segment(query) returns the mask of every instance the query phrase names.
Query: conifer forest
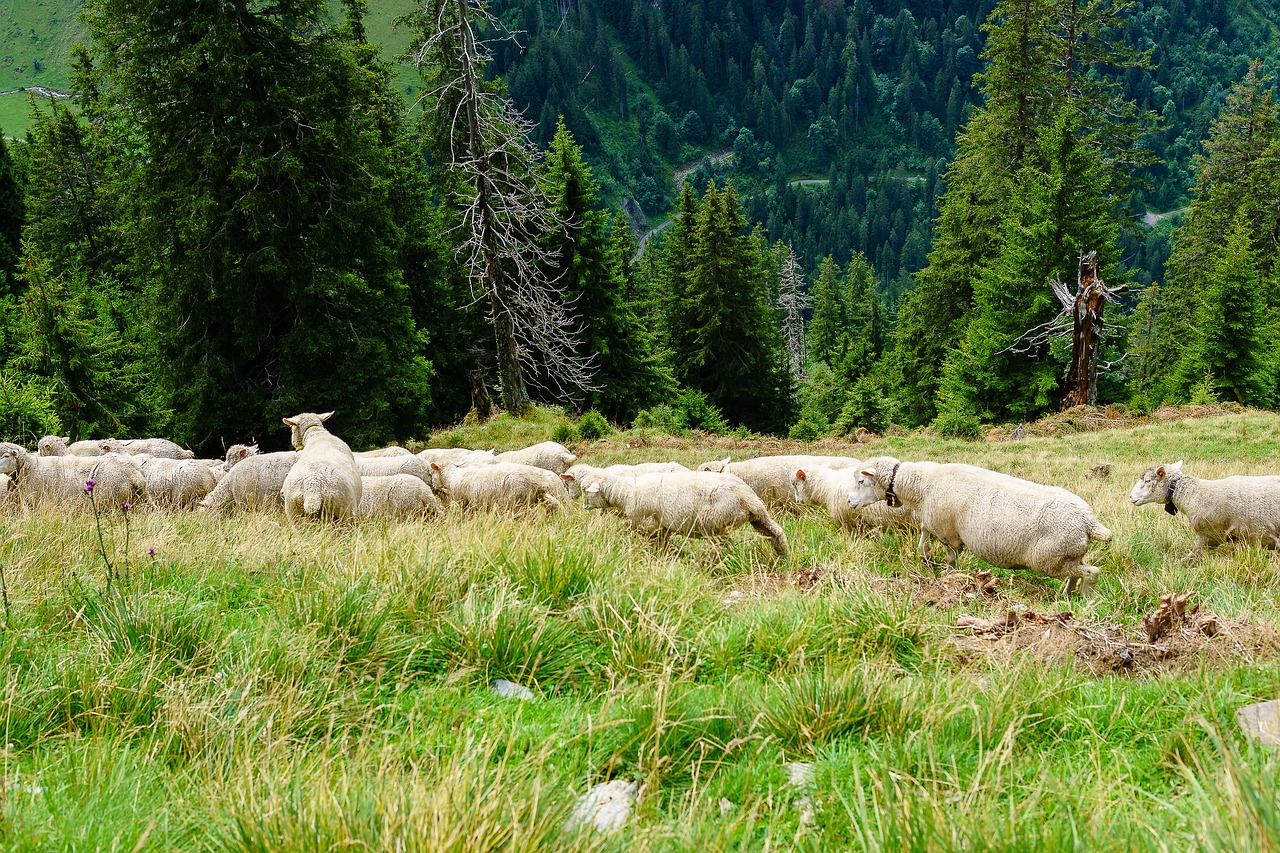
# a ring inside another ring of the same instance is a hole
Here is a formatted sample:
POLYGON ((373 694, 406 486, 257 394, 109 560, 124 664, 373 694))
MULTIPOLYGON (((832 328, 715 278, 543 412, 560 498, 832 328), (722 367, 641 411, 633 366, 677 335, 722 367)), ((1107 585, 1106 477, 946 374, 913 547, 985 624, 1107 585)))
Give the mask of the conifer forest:
POLYGON ((945 436, 977 436, 985 425, 1017 425, 1083 402, 1148 411, 1166 403, 1227 401, 1258 408, 1280 407, 1280 109, 1276 97, 1280 12, 1263 0, 535 0, 166 0, 12 3, 2 66, 14 79, 0 153, 0 434, 26 444, 39 436, 164 435, 205 452, 253 436, 284 447, 278 418, 297 411, 341 411, 353 445, 419 438, 483 405, 517 413, 541 402, 614 422, 813 438, 928 426, 945 436))

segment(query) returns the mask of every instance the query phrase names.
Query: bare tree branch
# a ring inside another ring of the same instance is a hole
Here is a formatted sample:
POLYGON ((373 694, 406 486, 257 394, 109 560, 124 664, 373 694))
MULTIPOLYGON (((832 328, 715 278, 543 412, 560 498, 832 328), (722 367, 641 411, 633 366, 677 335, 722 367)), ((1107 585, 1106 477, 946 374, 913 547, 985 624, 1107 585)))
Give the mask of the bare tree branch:
POLYGON ((803 290, 804 280, 794 248, 789 246, 780 266, 778 306, 782 313, 782 330, 784 345, 790 359, 793 375, 798 379, 805 378, 805 364, 807 360, 805 326, 802 312, 812 303, 803 290))

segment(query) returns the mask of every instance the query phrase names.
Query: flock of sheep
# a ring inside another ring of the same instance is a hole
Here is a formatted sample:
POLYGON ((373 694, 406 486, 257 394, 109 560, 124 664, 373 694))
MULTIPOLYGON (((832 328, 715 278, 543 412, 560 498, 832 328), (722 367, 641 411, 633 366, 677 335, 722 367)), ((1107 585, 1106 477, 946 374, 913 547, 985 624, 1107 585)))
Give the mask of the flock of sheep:
MULTIPOLYGON (((617 509, 636 529, 664 541, 671 533, 720 539, 746 523, 767 539, 780 557, 789 553, 785 533, 769 512, 806 505, 821 507, 842 527, 899 527, 919 530, 922 556, 932 536, 944 544, 952 567, 964 548, 997 567, 1028 569, 1066 581, 1066 590, 1087 593, 1100 570, 1083 560, 1090 543, 1112 538, 1083 499, 1067 490, 964 464, 800 455, 708 462, 693 470, 674 462, 596 467, 582 464, 564 447, 552 441, 505 453, 457 448, 412 452, 396 446, 357 454, 324 426, 333 412, 285 417, 296 451, 260 454, 255 446, 233 445, 222 460, 200 460, 170 441, 155 439, 74 442, 53 435, 41 439, 36 453, 11 443, 0 443, 0 484, 10 501, 25 506, 65 506, 89 493, 106 507, 147 501, 158 506, 209 511, 283 509, 291 523, 307 519, 422 518, 443 511, 438 495, 463 508, 510 509, 540 505, 555 509, 572 497, 590 507, 617 509)), ((1168 513, 1184 512, 1204 549, 1235 540, 1280 548, 1280 476, 1236 476, 1210 481, 1183 474, 1179 463, 1148 468, 1130 493, 1133 505, 1161 502, 1168 513)))

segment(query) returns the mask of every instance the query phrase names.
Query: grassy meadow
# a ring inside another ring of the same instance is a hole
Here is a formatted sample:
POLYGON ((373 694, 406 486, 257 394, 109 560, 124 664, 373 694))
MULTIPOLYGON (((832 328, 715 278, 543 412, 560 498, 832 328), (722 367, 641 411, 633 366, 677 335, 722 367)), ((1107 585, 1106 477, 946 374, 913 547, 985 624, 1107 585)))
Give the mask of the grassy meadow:
MULTIPOLYGON (((994 590, 974 577, 987 566, 965 554, 955 575, 920 563, 910 534, 840 532, 821 515, 781 515, 793 554, 783 562, 747 527, 723 547, 677 537, 663 550, 612 517, 574 507, 556 514, 458 516, 426 523, 290 528, 281 516, 258 514, 221 518, 135 511, 95 517, 86 511, 3 517, 0 559, 7 598, 0 640, 0 845, 3 849, 144 850, 423 849, 1280 850, 1280 754, 1246 741, 1233 719, 1239 706, 1280 696, 1280 555, 1244 546, 1185 560, 1195 541, 1183 517, 1128 504, 1128 491, 1147 464, 1182 459, 1193 476, 1280 472, 1280 417, 1256 412, 971 445, 918 434, 853 445, 807 446, 814 451, 967 461, 1071 489, 1086 498, 1115 536, 1089 553, 1104 572, 1092 599, 1061 598, 1060 582, 998 569, 994 590), (611 836, 568 825, 576 799, 598 781, 628 779, 644 786, 633 819, 611 836), (1152 644, 1140 624, 1165 592, 1186 592, 1218 621, 1213 637, 1186 628, 1152 644), (979 635, 955 627, 961 616, 996 618, 1019 612, 1019 628, 979 635), (500 677, 532 688, 534 701, 495 696, 489 685, 500 677), (788 763, 812 764, 813 782, 802 788, 789 783, 788 763), (105 591, 106 557, 118 579, 105 591)), ((575 446, 583 461, 703 460, 801 449, 798 443, 631 434, 575 446)), ((551 417, 438 434, 432 442, 511 447, 550 437, 551 417)))

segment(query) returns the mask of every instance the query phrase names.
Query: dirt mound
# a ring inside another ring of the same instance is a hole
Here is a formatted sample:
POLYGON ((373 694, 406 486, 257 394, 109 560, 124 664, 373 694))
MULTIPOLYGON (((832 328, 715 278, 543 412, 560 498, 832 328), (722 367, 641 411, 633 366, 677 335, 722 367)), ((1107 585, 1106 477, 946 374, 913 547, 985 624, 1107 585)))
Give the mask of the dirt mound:
POLYGON ((1134 674, 1148 672, 1193 670, 1203 665, 1229 665, 1273 658, 1280 654, 1280 633, 1270 627, 1253 624, 1243 620, 1205 615, 1186 615, 1158 609, 1156 621, 1163 630, 1150 642, 1152 613, 1143 621, 1147 627, 1097 624, 1078 619, 1071 611, 1041 614, 1031 610, 1014 608, 991 620, 965 615, 958 617, 950 642, 965 658, 1007 661, 1018 655, 1031 655, 1052 662, 1071 661, 1094 673, 1134 674))
POLYGON ((1149 414, 1133 412, 1123 405, 1101 407, 1091 406, 1077 406, 1059 414, 1051 415, 1034 422, 1017 425, 996 426, 985 431, 984 438, 988 443, 1020 439, 1030 436, 1055 436, 1073 433, 1133 427, 1162 422, 1235 414, 1246 410, 1235 402, 1209 405, 1190 404, 1179 406, 1163 406, 1149 414))

